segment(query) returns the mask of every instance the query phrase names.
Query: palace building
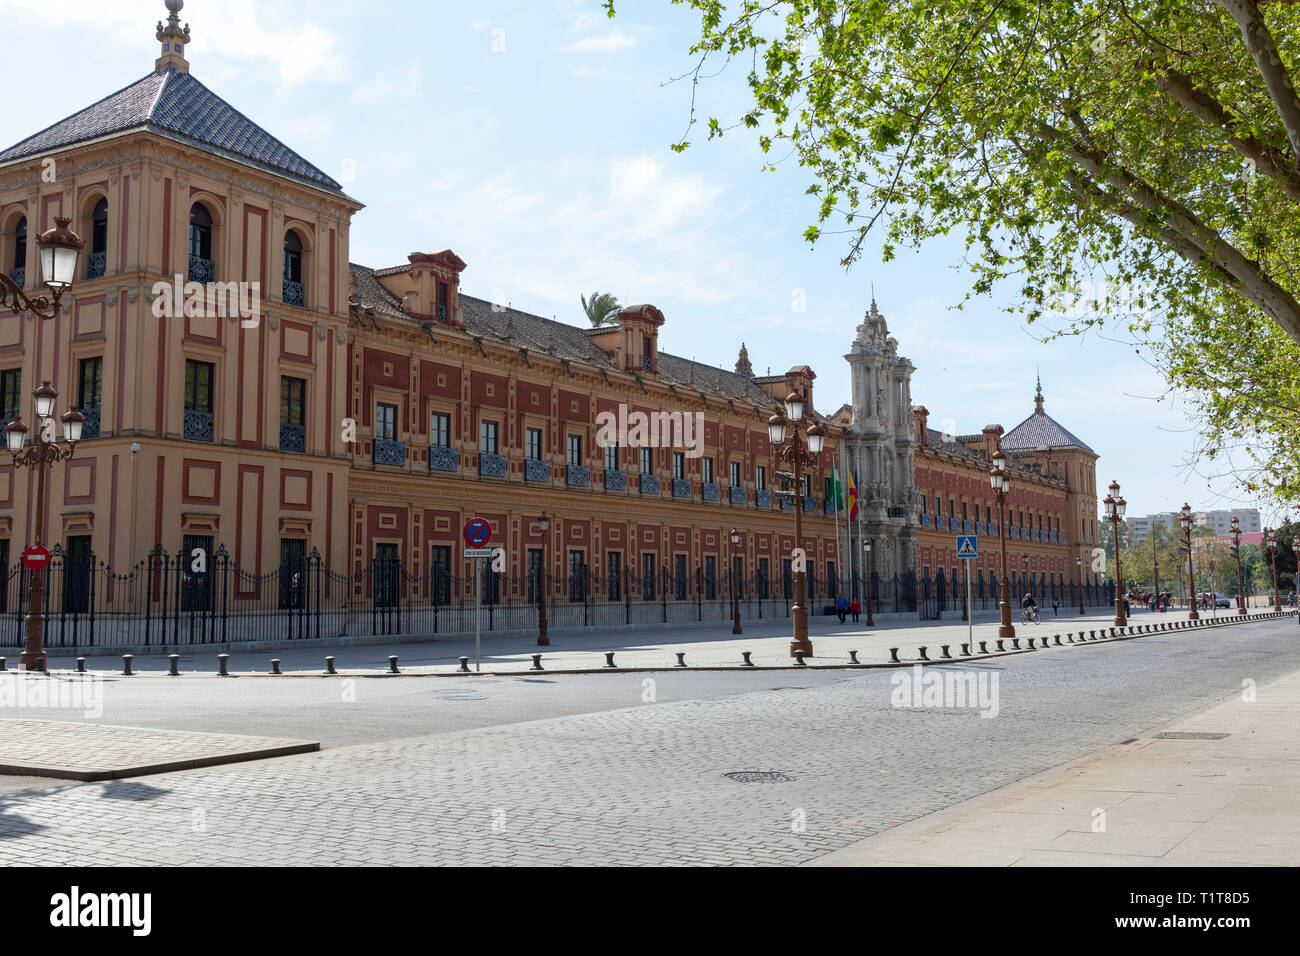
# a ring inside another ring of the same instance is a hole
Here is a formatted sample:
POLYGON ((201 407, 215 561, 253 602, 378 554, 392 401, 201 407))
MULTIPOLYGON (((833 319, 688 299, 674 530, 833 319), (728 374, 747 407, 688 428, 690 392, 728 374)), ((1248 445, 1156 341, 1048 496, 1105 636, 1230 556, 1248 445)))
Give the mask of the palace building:
MULTIPOLYGON (((853 401, 831 417, 810 413, 830 434, 795 494, 784 496, 765 423, 790 391, 816 409, 813 366, 798 363, 782 374, 755 376, 744 347, 732 372, 660 351, 659 331, 671 318, 649 303, 624 307, 615 324, 583 329, 472 296, 460 287, 471 266, 448 248, 373 268, 349 261, 350 224, 363 207, 333 179, 209 90, 188 70, 188 33, 172 0, 151 73, 0 153, 0 265, 32 295, 41 287, 34 237, 65 216, 86 243, 76 283, 51 321, 7 312, 0 318, 0 422, 33 417, 31 388, 46 379, 87 421, 73 458, 50 469, 45 537, 70 569, 102 569, 108 584, 89 599, 106 610, 129 589, 121 581, 150 554, 219 553, 233 574, 228 597, 293 607, 305 564, 328 571, 332 601, 376 601, 375 566, 398 567, 413 595, 437 605, 440 580, 469 579, 460 530, 469 516, 486 517, 506 555, 503 599, 530 600, 539 569, 569 585, 566 601, 662 601, 721 602, 728 578, 754 598, 780 600, 796 545, 807 553, 814 602, 861 584, 831 494, 832 464, 856 470, 862 497, 860 531, 874 542, 883 610, 909 611, 952 588, 955 531, 990 534, 989 455, 1000 445, 1015 463, 1010 516, 1014 571, 1035 588, 1063 588, 1078 580, 1096 537, 1095 453, 1045 414, 1040 390, 1035 413, 1005 435, 996 425, 968 437, 937 434, 910 396, 911 363, 900 356, 874 301, 851 348, 853 401), (600 442, 600 422, 637 412, 681 423, 669 442, 600 442), (802 510, 803 541, 795 541, 795 502, 802 510), (680 430, 698 420, 702 435, 680 430)), ((4 463, 0 468, 0 567, 36 538, 34 473, 4 463)), ((976 573, 990 576, 997 549, 985 540, 976 573)), ((183 606, 210 606, 212 582, 183 606)), ((147 601, 165 587, 150 579, 147 601)), ((6 608, 20 600, 11 583, 6 608)))

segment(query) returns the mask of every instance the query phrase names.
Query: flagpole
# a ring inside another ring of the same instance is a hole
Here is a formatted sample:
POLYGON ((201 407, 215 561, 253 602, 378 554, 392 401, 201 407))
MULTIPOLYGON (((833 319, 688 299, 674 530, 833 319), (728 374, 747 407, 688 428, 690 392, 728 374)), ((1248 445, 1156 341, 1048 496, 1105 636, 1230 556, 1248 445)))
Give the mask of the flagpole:
MULTIPOLYGON (((841 504, 843 497, 841 489, 840 470, 834 469, 834 511, 836 542, 836 557, 837 575, 843 573, 844 566, 842 560, 840 533, 840 516, 841 504)), ((844 450, 843 443, 841 441, 839 458, 843 460, 844 450)), ((836 585, 838 597, 839 584, 837 580, 836 585)))

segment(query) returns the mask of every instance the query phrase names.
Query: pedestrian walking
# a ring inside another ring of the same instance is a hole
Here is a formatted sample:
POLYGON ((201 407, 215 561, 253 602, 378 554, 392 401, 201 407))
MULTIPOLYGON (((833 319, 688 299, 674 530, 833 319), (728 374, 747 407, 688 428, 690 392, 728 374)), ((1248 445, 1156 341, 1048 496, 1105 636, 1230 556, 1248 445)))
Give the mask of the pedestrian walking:
POLYGON ((1052 601, 1052 605, 1054 616, 1059 616, 1059 612, 1060 602, 1059 596, 1054 595, 1052 601))
POLYGON ((855 597, 851 603, 850 609, 853 621, 858 624, 861 610, 861 602, 855 597))
POLYGON ((836 607, 838 616, 840 623, 845 623, 848 606, 847 599, 842 595, 837 598, 836 607))

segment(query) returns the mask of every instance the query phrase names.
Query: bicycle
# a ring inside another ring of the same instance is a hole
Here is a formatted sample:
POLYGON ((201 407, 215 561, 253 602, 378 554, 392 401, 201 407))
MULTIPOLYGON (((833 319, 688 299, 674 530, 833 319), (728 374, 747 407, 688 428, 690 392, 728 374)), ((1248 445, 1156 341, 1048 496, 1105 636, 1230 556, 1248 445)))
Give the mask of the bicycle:
POLYGON ((1033 606, 1025 608, 1022 612, 1022 618, 1021 623, 1032 623, 1037 624, 1041 623, 1039 609, 1033 606))

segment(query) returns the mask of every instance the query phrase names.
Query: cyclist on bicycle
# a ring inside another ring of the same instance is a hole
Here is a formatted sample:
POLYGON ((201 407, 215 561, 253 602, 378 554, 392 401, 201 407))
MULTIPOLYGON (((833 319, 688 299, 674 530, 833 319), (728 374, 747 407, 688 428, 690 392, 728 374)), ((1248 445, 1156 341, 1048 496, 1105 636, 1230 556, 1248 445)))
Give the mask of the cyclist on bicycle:
POLYGON ((1034 621, 1036 624, 1039 620, 1039 610, 1038 605, 1031 593, 1026 593, 1022 600, 1023 615, 1021 619, 1025 622, 1034 621))

